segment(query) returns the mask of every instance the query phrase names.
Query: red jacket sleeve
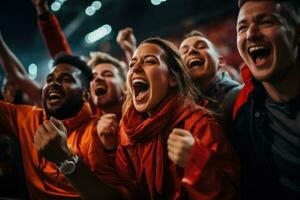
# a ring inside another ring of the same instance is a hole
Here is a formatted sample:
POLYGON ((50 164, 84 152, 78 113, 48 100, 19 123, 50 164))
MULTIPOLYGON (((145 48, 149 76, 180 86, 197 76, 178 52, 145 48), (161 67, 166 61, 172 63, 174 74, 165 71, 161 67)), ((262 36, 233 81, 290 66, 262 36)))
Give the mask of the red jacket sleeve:
POLYGON ((47 16, 43 16, 43 18, 39 17, 38 20, 38 26, 41 33, 43 39, 45 43, 52 58, 54 58, 56 54, 61 53, 59 52, 64 52, 68 54, 72 54, 72 51, 63 32, 55 15, 49 13, 47 16))
POLYGON ((207 119, 203 119, 198 122, 194 128, 193 132, 195 139, 195 143, 192 149, 184 170, 184 174, 182 180, 183 190, 187 192, 189 199, 200 199, 202 200, 221 199, 225 200, 230 199, 237 199, 238 193, 240 166, 239 161, 228 140, 224 135, 223 132, 217 122, 209 116, 207 119))
MULTIPOLYGON (((131 199, 130 193, 128 191, 124 186, 121 180, 116 171, 115 166, 115 160, 111 160, 116 158, 115 157, 114 155, 109 155, 104 152, 104 149, 102 144, 98 137, 98 136, 95 131, 94 134, 90 135, 91 139, 90 138, 90 143, 88 146, 87 158, 86 158, 85 162, 91 171, 92 171, 105 183, 109 185, 110 185, 116 189, 122 194, 124 199, 131 199)), ((95 127, 91 127, 89 128, 93 128, 95 127)))

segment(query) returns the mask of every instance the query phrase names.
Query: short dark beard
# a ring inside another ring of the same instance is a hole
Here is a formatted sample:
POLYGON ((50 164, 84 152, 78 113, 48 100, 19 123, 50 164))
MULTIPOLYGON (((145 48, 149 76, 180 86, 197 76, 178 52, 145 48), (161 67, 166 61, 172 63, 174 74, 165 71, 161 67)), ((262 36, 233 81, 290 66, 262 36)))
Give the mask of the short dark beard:
POLYGON ((52 116, 56 118, 61 120, 70 118, 75 116, 79 113, 83 106, 84 102, 82 99, 80 102, 74 103, 73 104, 67 103, 62 106, 59 108, 53 111, 50 111, 44 103, 44 105, 46 114, 48 119, 52 116))

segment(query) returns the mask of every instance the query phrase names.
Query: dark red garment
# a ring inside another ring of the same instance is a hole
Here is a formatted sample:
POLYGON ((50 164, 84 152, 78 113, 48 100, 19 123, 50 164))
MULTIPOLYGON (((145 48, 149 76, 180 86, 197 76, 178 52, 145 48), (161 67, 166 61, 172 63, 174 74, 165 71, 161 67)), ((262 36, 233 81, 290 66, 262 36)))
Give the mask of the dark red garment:
POLYGON ((52 58, 54 58, 56 54, 61 53, 59 52, 64 52, 68 54, 72 54, 72 51, 63 32, 55 15, 54 15, 50 13, 48 15, 43 17, 44 18, 39 18, 38 22, 38 26, 41 33, 43 39, 50 53, 52 58))
POLYGON ((236 189, 233 183, 237 184, 239 173, 239 164, 233 151, 218 124, 212 116, 202 108, 194 104, 181 103, 176 95, 170 95, 157 109, 157 113, 151 117, 146 118, 143 114, 136 111, 133 107, 128 110, 123 117, 120 124, 120 145, 116 157, 116 167, 118 172, 124 181, 126 186, 137 199, 218 199, 234 199, 236 196, 236 189), (170 161, 168 157, 167 146, 167 139, 173 128, 179 127, 188 130, 194 135, 196 140, 184 169, 177 166, 170 161))

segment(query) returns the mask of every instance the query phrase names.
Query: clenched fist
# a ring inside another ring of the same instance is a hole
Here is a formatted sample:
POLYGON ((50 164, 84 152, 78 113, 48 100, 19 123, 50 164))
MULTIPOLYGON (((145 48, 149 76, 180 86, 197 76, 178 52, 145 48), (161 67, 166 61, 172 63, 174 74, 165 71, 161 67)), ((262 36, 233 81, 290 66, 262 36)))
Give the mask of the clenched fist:
POLYGON ((40 125, 35 134, 34 139, 34 146, 43 156, 46 160, 56 163, 57 165, 61 163, 63 161, 71 157, 73 155, 72 154, 67 145, 67 131, 65 127, 61 121, 56 119, 53 117, 51 117, 50 120, 46 120, 40 125))
POLYGON ((32 2, 32 3, 36 9, 39 16, 40 15, 44 14, 48 12, 49 12, 49 8, 48 5, 47 0, 31 0, 32 2))
POLYGON ((190 132, 183 129, 175 128, 171 133, 169 136, 167 143, 168 143, 168 155, 171 161, 172 161, 177 165, 183 168, 184 168, 190 152, 195 142, 195 140, 193 136, 190 132))
POLYGON ((98 121, 97 126, 97 133, 103 145, 106 150, 111 150, 116 148, 118 144, 118 135, 119 127, 117 119, 117 116, 114 114, 110 113, 108 114, 103 114, 98 121))
POLYGON ((129 27, 122 29, 118 32, 117 38, 117 42, 123 50, 125 54, 128 63, 129 63, 136 48, 137 44, 137 42, 135 36, 133 32, 133 29, 129 27))

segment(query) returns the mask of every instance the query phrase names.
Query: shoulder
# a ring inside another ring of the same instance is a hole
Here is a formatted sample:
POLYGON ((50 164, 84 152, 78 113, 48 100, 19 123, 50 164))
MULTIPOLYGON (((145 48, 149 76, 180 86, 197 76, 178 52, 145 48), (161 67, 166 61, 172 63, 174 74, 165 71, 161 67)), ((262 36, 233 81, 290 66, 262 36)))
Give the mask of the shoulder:
POLYGON ((202 129, 202 128, 210 126, 214 126, 219 127, 219 124, 216 119, 212 112, 202 107, 198 106, 197 105, 197 109, 193 112, 185 119, 184 128, 188 130, 202 129))

